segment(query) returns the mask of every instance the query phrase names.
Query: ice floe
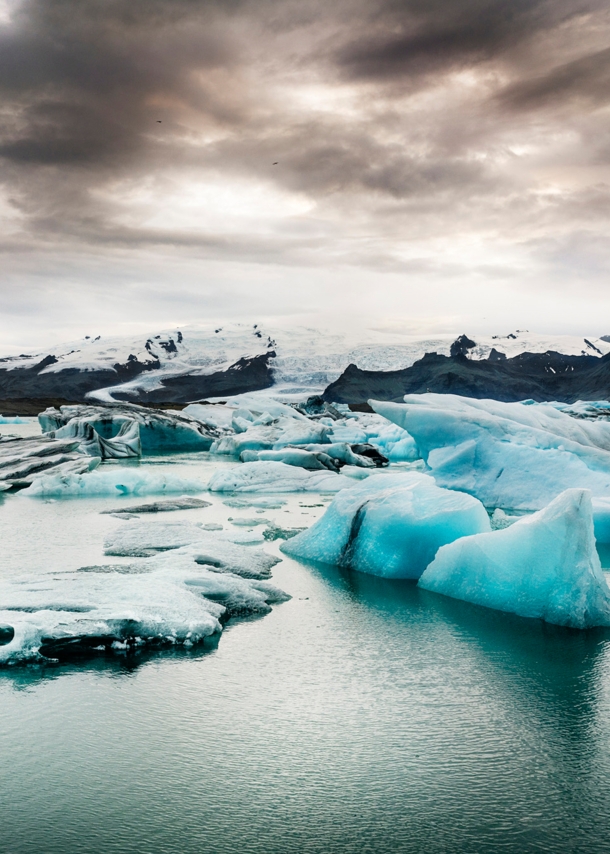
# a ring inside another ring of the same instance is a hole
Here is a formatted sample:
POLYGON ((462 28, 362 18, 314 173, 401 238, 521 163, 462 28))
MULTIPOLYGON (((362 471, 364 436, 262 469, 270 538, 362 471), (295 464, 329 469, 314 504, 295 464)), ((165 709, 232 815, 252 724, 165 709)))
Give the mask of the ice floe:
POLYGON ((113 564, 85 567, 75 571, 0 580, 0 664, 61 659, 88 654, 134 651, 148 645, 183 645, 188 647, 221 630, 228 617, 268 613, 271 604, 285 601, 289 596, 266 580, 278 559, 256 549, 235 544, 224 535, 201 531, 201 537, 180 537, 178 541, 191 540, 190 544, 175 548, 167 532, 171 525, 159 525, 165 533, 155 532, 156 525, 135 522, 119 530, 132 528, 130 541, 120 547, 117 540, 108 547, 113 554, 153 555, 130 564, 113 564))
POLYGON ((441 548, 418 582, 425 589, 477 604, 527 617, 539 618, 551 623, 582 629, 597 626, 610 626, 610 591, 606 583, 595 546, 590 492, 582 489, 568 489, 555 498, 546 508, 520 520, 503 530, 463 538, 441 548))
POLYGON ((44 436, 25 437, 6 437, 0 439, 0 491, 5 491, 14 487, 26 487, 51 472, 55 475, 78 474, 90 471, 98 466, 101 461, 100 457, 84 457, 78 452, 79 444, 78 440, 57 440, 44 436))
POLYGON ((371 478, 338 494, 322 518, 311 527, 282 546, 284 552, 294 557, 338 565, 389 578, 419 578, 440 547, 462 536, 490 531, 489 517, 482 504, 470 495, 439 488, 429 476, 416 473, 398 473, 371 478))
POLYGON ((141 505, 132 505, 128 507, 118 507, 107 510, 101 511, 104 514, 119 515, 123 514, 154 513, 176 511, 190 509, 201 509, 211 506, 210 502, 200 499, 188 496, 183 496, 168 500, 152 502, 141 505))
POLYGON ((206 488, 206 481, 193 478, 187 478, 171 473, 162 473, 144 466, 125 467, 109 466, 84 474, 44 474, 35 480, 29 488, 23 491, 21 495, 31 497, 66 497, 116 496, 125 495, 137 496, 203 492, 206 488))

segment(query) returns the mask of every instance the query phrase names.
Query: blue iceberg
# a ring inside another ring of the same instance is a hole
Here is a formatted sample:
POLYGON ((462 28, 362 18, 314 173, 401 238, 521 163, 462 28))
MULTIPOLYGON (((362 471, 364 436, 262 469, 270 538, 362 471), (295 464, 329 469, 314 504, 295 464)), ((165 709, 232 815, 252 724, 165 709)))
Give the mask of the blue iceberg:
POLYGON ((595 546, 590 491, 582 489, 567 489, 544 509, 520 520, 505 529, 463 538, 440 549, 434 560, 420 578, 419 585, 425 589, 487 607, 513 613, 524 617, 539 618, 550 623, 582 629, 597 626, 610 626, 610 590, 605 580, 595 546))
POLYGON ((282 551, 294 557, 353 568, 359 571, 388 578, 418 578, 433 558, 440 546, 467 535, 490 531, 489 518, 482 504, 471 496, 437 487, 431 477, 417 473, 378 474, 338 493, 326 512, 313 526, 282 545, 282 551))

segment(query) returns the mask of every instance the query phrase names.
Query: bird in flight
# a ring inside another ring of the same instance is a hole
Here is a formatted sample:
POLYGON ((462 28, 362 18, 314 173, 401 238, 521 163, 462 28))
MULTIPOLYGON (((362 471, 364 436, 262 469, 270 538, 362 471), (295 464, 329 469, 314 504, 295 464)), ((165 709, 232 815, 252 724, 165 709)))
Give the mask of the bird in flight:
POLYGON ((162 123, 162 120, 157 120, 157 123, 162 123))
POLYGON ((277 160, 275 163, 274 161, 272 165, 278 165, 278 164, 277 160))

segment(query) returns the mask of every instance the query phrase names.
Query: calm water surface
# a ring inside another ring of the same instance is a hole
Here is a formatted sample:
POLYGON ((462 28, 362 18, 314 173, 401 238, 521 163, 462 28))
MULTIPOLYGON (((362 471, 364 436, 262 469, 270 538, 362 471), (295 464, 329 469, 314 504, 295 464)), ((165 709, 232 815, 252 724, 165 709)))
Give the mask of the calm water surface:
MULTIPOLYGON (((15 854, 185 854, 225 852, 335 854, 458 852, 608 852, 610 846, 610 635, 566 631, 456 602, 402 583, 285 561, 274 569, 274 581, 294 597, 260 620, 230 624, 219 641, 195 652, 0 672, 0 851, 15 854)), ((101 561, 103 533, 124 522, 97 514, 109 500, 46 503, 12 498, 0 505, 3 573, 38 567, 41 572, 101 561)), ((285 508, 264 514, 286 524, 309 524, 324 508, 310 508, 317 498, 298 494, 285 508)), ((216 520, 240 513, 215 498, 213 508, 168 515, 173 519, 216 520)))

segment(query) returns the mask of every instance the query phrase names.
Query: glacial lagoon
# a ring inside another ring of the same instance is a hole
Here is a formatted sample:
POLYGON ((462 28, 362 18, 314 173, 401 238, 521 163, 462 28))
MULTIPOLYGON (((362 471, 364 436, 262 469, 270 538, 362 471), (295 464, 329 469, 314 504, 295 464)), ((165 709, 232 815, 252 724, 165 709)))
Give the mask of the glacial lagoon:
MULTIPOLYGON (((222 634, 190 649, 102 655, 70 663, 7 668, 0 671, 1 745, 0 850, 16 854, 126 854, 215 854, 232 850, 254 854, 335 854, 405 852, 416 854, 511 852, 606 852, 610 827, 610 631, 574 631, 481 608, 428 592, 407 581, 392 581, 337 568, 302 564, 280 553, 277 540, 265 543, 266 550, 283 558, 273 569, 273 582, 292 597, 261 618, 229 621, 222 634)), ((100 512, 117 505, 117 498, 43 500, 10 495, 2 499, 2 574, 38 571, 44 575, 104 563, 103 537, 127 522, 100 512)), ((279 527, 306 527, 322 514, 331 497, 293 492, 281 496, 282 505, 258 514, 279 527)), ((178 520, 224 525, 253 516, 253 508, 226 506, 227 495, 204 495, 212 506, 163 514, 178 520)), ((236 465, 202 453, 139 462, 183 473, 236 465)), ((125 506, 143 501, 125 497, 125 506)))

